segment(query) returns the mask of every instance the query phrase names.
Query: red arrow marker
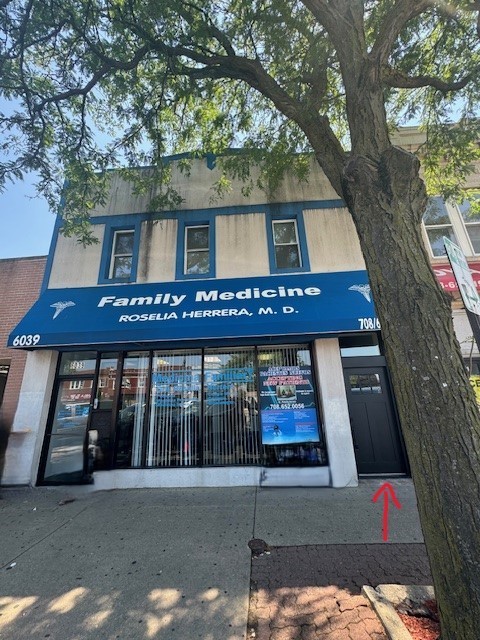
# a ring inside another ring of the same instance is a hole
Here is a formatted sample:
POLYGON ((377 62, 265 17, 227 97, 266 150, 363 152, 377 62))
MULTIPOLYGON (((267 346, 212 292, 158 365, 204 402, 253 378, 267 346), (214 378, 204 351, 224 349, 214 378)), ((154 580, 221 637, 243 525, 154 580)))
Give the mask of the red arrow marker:
POLYGON ((382 493, 384 498, 383 515, 383 522, 382 533, 383 541, 388 541, 388 525, 389 503, 389 496, 397 509, 401 509, 402 507, 396 496, 395 492, 392 486, 389 482, 384 482, 380 487, 373 496, 372 501, 376 503, 379 499, 382 493))

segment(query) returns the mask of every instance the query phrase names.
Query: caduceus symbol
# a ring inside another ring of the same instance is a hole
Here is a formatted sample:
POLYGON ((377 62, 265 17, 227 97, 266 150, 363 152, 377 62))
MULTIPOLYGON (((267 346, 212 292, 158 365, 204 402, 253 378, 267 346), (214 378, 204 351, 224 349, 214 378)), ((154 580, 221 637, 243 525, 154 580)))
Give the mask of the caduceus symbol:
POLYGON ((51 307, 56 309, 55 314, 54 312, 53 319, 54 319, 65 309, 71 306, 75 306, 75 303, 72 301, 61 301, 51 304, 51 307))
POLYGON ((349 290, 352 290, 357 292, 364 296, 365 299, 369 302, 371 302, 371 289, 369 284, 364 284, 362 285, 354 285, 350 287, 349 286, 349 290))

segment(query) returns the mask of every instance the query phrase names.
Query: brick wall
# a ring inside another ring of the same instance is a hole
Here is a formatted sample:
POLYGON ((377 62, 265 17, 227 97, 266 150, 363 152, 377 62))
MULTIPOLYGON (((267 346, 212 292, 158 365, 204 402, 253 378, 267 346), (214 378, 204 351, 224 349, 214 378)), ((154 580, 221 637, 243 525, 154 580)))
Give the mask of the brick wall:
POLYGON ((0 362, 10 361, 10 367, 1 409, 3 426, 9 431, 11 427, 17 406, 19 394, 23 376, 27 353, 26 351, 6 348, 6 342, 11 331, 31 307, 38 297, 46 265, 46 257, 42 256, 0 260, 0 362))

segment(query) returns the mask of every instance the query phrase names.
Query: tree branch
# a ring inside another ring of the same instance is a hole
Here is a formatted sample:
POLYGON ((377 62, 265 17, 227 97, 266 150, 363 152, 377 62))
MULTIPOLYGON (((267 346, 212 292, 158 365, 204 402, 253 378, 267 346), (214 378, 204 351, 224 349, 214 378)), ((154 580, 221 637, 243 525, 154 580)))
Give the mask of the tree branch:
POLYGON ((370 59, 375 63, 382 65, 386 63, 397 40, 399 35, 408 22, 415 17, 419 15, 429 8, 437 4, 431 0, 417 0, 413 2, 410 0, 397 0, 391 10, 386 14, 380 27, 379 28, 378 35, 370 53, 370 59))
POLYGON ((382 79, 385 84, 391 87, 398 88, 412 88, 431 87, 445 94, 453 91, 457 91, 464 88, 471 80, 478 76, 480 68, 478 68, 468 74, 461 79, 455 82, 449 82, 434 76, 423 75, 411 77, 389 66, 384 66, 382 70, 382 79))
POLYGON ((206 10, 200 8, 189 2, 183 2, 178 9, 180 15, 182 15, 191 25, 191 15, 185 11, 181 11, 183 7, 189 7, 202 14, 206 30, 215 38, 224 49, 229 56, 233 56, 236 55, 230 40, 213 22, 206 10))
POLYGON ((101 68, 96 72, 84 86, 73 88, 67 91, 59 93, 43 98, 40 102, 35 105, 34 111, 38 113, 42 110, 44 106, 48 104, 61 102, 77 96, 86 96, 104 77, 108 76, 111 71, 126 71, 135 69, 141 61, 150 50, 150 45, 143 45, 136 53, 131 60, 124 62, 102 56, 105 58, 105 62, 101 68))

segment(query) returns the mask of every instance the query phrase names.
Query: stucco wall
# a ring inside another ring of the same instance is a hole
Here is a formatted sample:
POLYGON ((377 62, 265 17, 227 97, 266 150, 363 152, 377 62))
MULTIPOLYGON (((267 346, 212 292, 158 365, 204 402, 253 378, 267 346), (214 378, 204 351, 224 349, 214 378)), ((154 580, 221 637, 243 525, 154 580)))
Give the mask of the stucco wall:
MULTIPOLYGON (((220 198, 216 197, 213 186, 222 174, 219 168, 209 169, 206 158, 192 161, 189 173, 181 171, 177 162, 172 163, 172 178, 171 185, 179 194, 184 201, 178 206, 178 210, 209 209, 213 207, 238 206, 245 206, 264 203, 268 200, 272 202, 281 202, 323 199, 338 199, 339 197, 314 159, 311 158, 311 171, 307 182, 299 182, 294 176, 287 176, 273 195, 267 197, 266 192, 255 186, 247 196, 242 193, 243 183, 239 180, 232 181, 231 188, 220 198)), ((141 213, 148 211, 148 205, 153 194, 133 195, 131 184, 126 182, 116 173, 112 172, 110 179, 110 195, 105 205, 96 207, 92 212, 93 216, 141 213)), ((252 173, 254 183, 258 174, 255 170, 252 173)))
POLYGON ((94 235, 100 242, 84 247, 79 244, 75 237, 67 238, 60 234, 57 239, 56 247, 50 276, 47 288, 63 288, 89 286, 96 286, 98 282, 101 256, 104 233, 104 225, 94 225, 92 229, 94 235))
POLYGON ((143 222, 141 230, 140 252, 137 277, 137 281, 141 283, 152 282, 166 282, 175 280, 175 268, 177 244, 177 233, 178 225, 177 220, 160 220, 153 222, 143 222))
POLYGON ((216 221, 216 274, 218 278, 243 277, 269 275, 270 271, 269 266, 266 231, 265 214, 254 214, 217 216, 216 221))
POLYGON ((315 272, 329 272, 365 269, 365 265, 361 251, 357 234, 351 217, 347 210, 345 208, 304 210, 304 220, 311 270, 315 272))

